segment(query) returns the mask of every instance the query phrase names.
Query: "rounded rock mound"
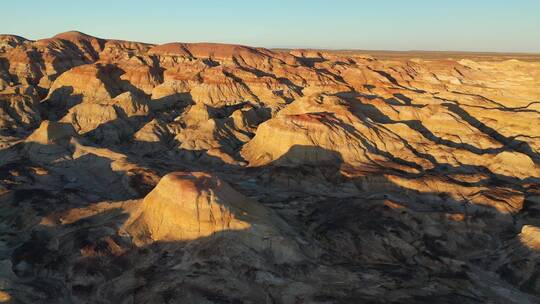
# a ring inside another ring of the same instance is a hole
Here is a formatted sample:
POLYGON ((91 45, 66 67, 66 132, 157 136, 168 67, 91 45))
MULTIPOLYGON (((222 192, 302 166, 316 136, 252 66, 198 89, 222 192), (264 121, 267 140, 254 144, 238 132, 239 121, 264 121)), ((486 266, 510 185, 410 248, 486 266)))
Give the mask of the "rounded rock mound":
POLYGON ((68 41, 75 40, 88 40, 97 39, 96 37, 83 33, 82 32, 73 30, 74 31, 70 31, 59 33, 52 37, 53 39, 57 39, 70 40, 68 41))
POLYGON ((129 228, 137 238, 155 241, 168 241, 191 240, 212 235, 218 232, 250 229, 252 221, 264 219, 266 210, 238 192, 221 180, 206 173, 198 172, 173 172, 163 177, 158 184, 144 199, 140 207, 138 217, 132 223, 129 228))
POLYGON ((298 261, 304 258, 299 246, 295 241, 296 237, 288 225, 270 210, 257 202, 245 196, 220 179, 207 173, 199 172, 173 172, 164 176, 157 185, 132 212, 131 218, 125 223, 124 230, 131 235, 137 245, 144 245, 155 242, 181 242, 177 244, 196 241, 203 242, 217 238, 221 239, 213 250, 220 251, 226 248, 229 253, 235 252, 240 255, 251 254, 255 252, 267 252, 271 254, 276 262, 281 263, 298 261))

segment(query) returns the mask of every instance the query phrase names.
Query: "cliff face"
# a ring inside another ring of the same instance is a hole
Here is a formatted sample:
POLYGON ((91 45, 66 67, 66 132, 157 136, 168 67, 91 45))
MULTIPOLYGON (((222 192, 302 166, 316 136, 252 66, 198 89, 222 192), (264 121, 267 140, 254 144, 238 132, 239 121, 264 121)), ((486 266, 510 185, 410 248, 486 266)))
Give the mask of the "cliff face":
POLYGON ((540 290, 538 259, 540 194, 540 58, 521 61, 507 57, 484 59, 465 54, 435 58, 383 59, 358 52, 284 51, 214 43, 172 43, 161 45, 102 39, 77 32, 66 32, 47 39, 32 41, 13 35, 0 35, 0 181, 1 199, 0 288, 2 295, 20 302, 55 302, 198 303, 341 303, 345 302, 470 303, 537 303, 540 290))

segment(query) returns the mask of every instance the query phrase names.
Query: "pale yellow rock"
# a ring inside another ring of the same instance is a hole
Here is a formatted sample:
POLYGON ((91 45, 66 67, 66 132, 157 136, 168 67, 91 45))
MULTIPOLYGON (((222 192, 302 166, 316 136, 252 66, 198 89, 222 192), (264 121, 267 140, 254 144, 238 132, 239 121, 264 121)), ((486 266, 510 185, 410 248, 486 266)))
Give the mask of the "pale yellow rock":
POLYGON ((94 103, 82 103, 71 108, 67 114, 62 118, 61 122, 69 123, 73 125, 75 129, 80 135, 96 129, 103 124, 112 122, 120 118, 119 117, 113 106, 94 103))
POLYGON ((274 214, 256 201, 244 196, 220 179, 207 173, 199 172, 173 172, 164 176, 157 185, 131 213, 131 217, 125 225, 125 230, 133 236, 138 244, 145 244, 158 241, 162 242, 203 240, 212 237, 221 237, 235 246, 246 246, 260 253, 264 250, 272 252, 276 260, 282 262, 300 261, 303 257, 299 251, 298 244, 284 235, 292 233, 287 224, 274 214))
POLYGON ((163 138, 170 134, 169 127, 165 124, 160 122, 154 119, 147 123, 140 129, 134 134, 134 139, 138 141, 145 142, 153 142, 151 143, 161 142, 163 138))
POLYGON ((45 145, 57 144, 61 141, 68 140, 76 134, 72 126, 68 124, 49 121, 43 121, 38 128, 32 134, 27 137, 26 142, 29 143, 35 143, 45 145))
POLYGON ((0 290, 0 303, 9 303, 12 299, 12 298, 8 292, 0 290))
POLYGON ((121 110, 123 114, 128 117, 137 116, 145 116, 149 114, 150 110, 149 111, 148 101, 141 96, 137 96, 133 93, 129 92, 124 92, 111 100, 103 102, 103 104, 112 105, 116 108, 121 110))
POLYGON ((521 232, 518 236, 522 244, 533 250, 540 250, 540 228, 532 225, 524 225, 522 228, 521 232))
POLYGON ((147 233, 146 237, 156 241, 189 240, 209 236, 215 233, 238 230, 245 230, 251 227, 251 220, 264 216, 264 212, 251 201, 220 180, 205 173, 188 173, 176 172, 164 176, 154 190, 146 196, 141 206, 141 215, 134 223, 133 229, 141 229, 140 233, 147 233))
POLYGON ((493 164, 489 167, 492 167, 493 172, 509 176, 515 176, 521 178, 525 178, 529 177, 534 176, 540 177, 540 170, 531 159, 530 157, 524 154, 516 152, 512 152, 504 151, 505 152, 498 153, 494 159, 493 164))

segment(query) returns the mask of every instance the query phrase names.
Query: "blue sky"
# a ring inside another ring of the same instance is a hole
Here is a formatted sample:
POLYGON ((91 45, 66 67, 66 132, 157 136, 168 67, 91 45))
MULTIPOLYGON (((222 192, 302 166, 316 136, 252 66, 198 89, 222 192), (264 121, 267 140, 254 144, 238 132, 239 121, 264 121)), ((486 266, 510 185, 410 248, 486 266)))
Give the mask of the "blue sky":
POLYGON ((302 47, 344 49, 431 50, 506 51, 540 52, 540 0, 368 0, 276 0, 272 1, 252 0, 203 0, 181 1, 160 0, 148 1, 101 0, 85 1, 66 0, 44 1, 33 0, 17 1, 10 0, 1 2, 0 32, 20 35, 30 39, 46 38, 63 31, 77 30, 99 37, 162 43, 175 41, 196 42, 206 41, 236 43, 267 47, 302 47))

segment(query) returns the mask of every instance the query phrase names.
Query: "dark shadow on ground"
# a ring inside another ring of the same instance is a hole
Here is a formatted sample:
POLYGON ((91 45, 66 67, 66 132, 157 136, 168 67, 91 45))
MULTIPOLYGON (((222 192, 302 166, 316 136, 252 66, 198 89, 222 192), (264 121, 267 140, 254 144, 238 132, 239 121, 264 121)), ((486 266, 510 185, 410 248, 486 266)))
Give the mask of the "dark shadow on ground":
MULTIPOLYGON (((1 217, 4 224, 8 220, 15 224, 4 239, 11 249, 2 253, 11 261, 12 276, 5 290, 16 300, 40 303, 47 301, 91 301, 116 302, 130 299, 134 302, 198 302, 207 301, 216 303, 269 302, 282 302, 287 293, 296 301, 354 303, 360 301, 368 303, 461 303, 495 302, 508 299, 536 301, 539 291, 534 283, 539 270, 534 268, 524 272, 519 263, 509 257, 520 251, 520 259, 532 262, 538 256, 537 252, 515 240, 520 228, 504 220, 507 216, 487 207, 471 212, 463 209, 463 202, 452 200, 445 192, 423 193, 395 185, 379 173, 356 177, 342 175, 344 164, 340 153, 312 146, 293 146, 289 152, 268 166, 248 169, 248 176, 259 177, 257 183, 276 195, 280 192, 331 184, 337 189, 343 184, 354 183, 359 191, 351 196, 338 198, 330 191, 327 197, 313 196, 308 200, 285 198, 286 212, 274 208, 314 251, 306 255, 306 261, 278 265, 269 252, 253 250, 244 240, 248 231, 224 231, 211 236, 184 242, 158 242, 137 248, 119 228, 127 219, 128 215, 116 207, 71 221, 69 216, 55 216, 51 213, 41 214, 57 220, 45 225, 25 224, 21 213, 1 217), (305 291, 290 289, 289 285, 302 283, 313 287, 305 291), (499 287, 512 292, 500 295, 495 292, 499 287), (330 268, 336 272, 321 271, 330 268), (366 287, 357 289, 358 283, 366 287), (69 222, 61 223, 63 217, 69 222)), ((48 197, 36 192, 10 200, 22 202, 35 196, 48 197)), ((20 208, 19 204, 9 208, 20 208)))

